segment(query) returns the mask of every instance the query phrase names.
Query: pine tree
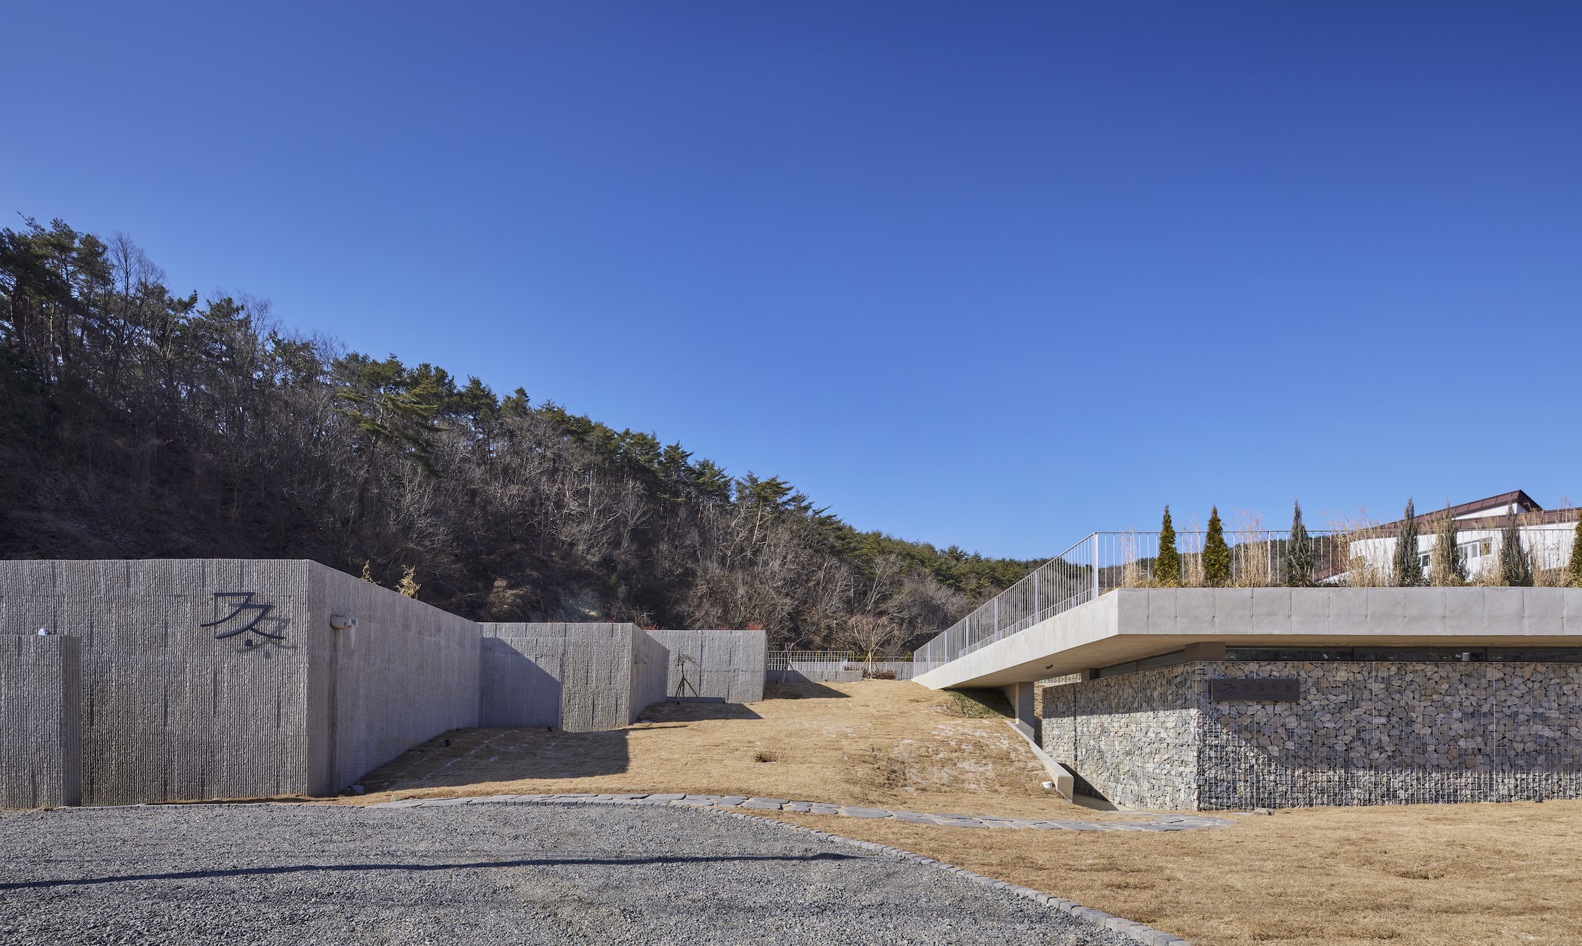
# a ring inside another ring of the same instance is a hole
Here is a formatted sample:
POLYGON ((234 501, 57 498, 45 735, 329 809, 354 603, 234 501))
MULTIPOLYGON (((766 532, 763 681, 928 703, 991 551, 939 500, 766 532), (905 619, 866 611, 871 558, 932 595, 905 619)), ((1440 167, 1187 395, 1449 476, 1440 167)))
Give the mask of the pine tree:
POLYGON ((1400 587, 1420 586, 1425 582, 1419 558, 1418 541, 1418 531, 1413 500, 1409 498, 1405 508, 1404 516, 1397 538, 1394 561, 1394 574, 1395 584, 1400 587))
POLYGON ((1168 505, 1166 505, 1160 530, 1158 552, 1154 568, 1154 579, 1160 585, 1166 587, 1180 587, 1182 571, 1180 555, 1176 547, 1176 537, 1168 505))
POLYGON ((1283 584, 1289 587, 1309 587, 1313 585, 1314 552, 1313 543, 1304 525, 1299 502, 1295 502, 1294 507, 1293 518, 1283 565, 1284 569, 1283 584))
POLYGON ((1516 513, 1512 511, 1502 532, 1498 561, 1502 583, 1508 586, 1530 587, 1534 584, 1532 570, 1527 556, 1522 547, 1520 525, 1516 513))
POLYGON ((1231 555, 1223 533, 1223 527, 1216 506, 1212 506, 1202 556, 1205 587, 1223 587, 1230 584, 1231 576, 1231 555))
POLYGON ((1582 518, 1579 519, 1575 529, 1573 546, 1567 570, 1567 585, 1571 587, 1582 587, 1582 518))
POLYGON ((1436 539, 1431 553, 1430 574, 1430 584, 1437 586, 1460 586, 1466 583, 1466 567, 1464 559, 1457 554, 1457 524, 1448 506, 1436 530, 1436 539))

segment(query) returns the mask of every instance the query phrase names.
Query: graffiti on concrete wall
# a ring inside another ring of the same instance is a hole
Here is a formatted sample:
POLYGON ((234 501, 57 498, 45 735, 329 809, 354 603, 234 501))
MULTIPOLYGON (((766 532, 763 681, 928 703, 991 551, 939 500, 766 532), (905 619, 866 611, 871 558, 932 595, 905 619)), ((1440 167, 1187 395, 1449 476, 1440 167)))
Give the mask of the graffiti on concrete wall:
POLYGON ((275 607, 270 603, 254 603, 256 592, 215 592, 214 596, 217 602, 227 598, 233 607, 230 613, 214 621, 201 624, 202 628, 217 628, 213 639, 224 640, 244 635, 244 645, 252 648, 256 643, 253 635, 275 641, 283 640, 284 635, 264 629, 261 625, 275 607), (226 626, 249 615, 250 619, 231 627, 226 626))

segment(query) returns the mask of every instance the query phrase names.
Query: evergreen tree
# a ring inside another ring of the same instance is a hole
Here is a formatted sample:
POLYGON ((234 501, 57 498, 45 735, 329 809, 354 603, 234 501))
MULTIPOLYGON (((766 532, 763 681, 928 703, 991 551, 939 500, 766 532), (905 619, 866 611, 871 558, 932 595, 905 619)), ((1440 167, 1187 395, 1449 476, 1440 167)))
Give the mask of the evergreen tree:
POLYGON ((1506 526, 1502 529, 1501 544, 1498 561, 1502 584, 1509 586, 1529 587, 1534 585, 1532 570, 1527 556, 1522 547, 1520 524, 1517 516, 1514 511, 1508 517, 1506 526))
POLYGON ((1573 546, 1567 570, 1567 586, 1572 587, 1582 587, 1582 518, 1579 519, 1575 529, 1573 546))
POLYGON ((1154 568, 1154 578, 1159 585, 1167 587, 1180 587, 1182 574, 1181 559, 1176 546, 1176 537, 1168 505, 1166 505, 1159 535, 1159 546, 1154 568))
POLYGON ((1314 550, 1312 539, 1305 528, 1299 502, 1295 502, 1293 516, 1284 563, 1283 584, 1289 587, 1309 587, 1313 586, 1314 550))
POLYGON ((1400 587, 1410 587, 1424 585, 1424 578, 1419 559, 1418 540, 1418 531, 1413 500, 1409 498, 1404 511, 1404 516, 1397 538, 1394 560, 1394 574, 1395 584, 1400 587))
POLYGON ((1466 583, 1466 572, 1465 561, 1457 553, 1456 545, 1457 537, 1457 525, 1448 506, 1436 530, 1436 540, 1431 554, 1430 575, 1430 584, 1437 586, 1460 586, 1466 583))
POLYGON ((1217 510, 1217 506, 1212 506, 1202 556, 1205 587, 1220 587, 1229 586, 1231 579, 1231 555, 1223 533, 1223 526, 1217 510))

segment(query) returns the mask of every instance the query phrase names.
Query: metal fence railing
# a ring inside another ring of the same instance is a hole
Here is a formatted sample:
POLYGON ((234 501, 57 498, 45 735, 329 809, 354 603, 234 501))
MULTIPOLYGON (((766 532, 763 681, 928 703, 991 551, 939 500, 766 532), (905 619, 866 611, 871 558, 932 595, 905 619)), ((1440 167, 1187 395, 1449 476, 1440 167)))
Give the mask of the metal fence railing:
POLYGON ((769 651, 766 656, 766 671, 774 682, 776 673, 783 676, 788 672, 807 673, 827 673, 841 671, 855 672, 868 671, 877 673, 888 672, 895 674, 896 679, 903 680, 911 679, 918 667, 912 660, 877 657, 869 662, 862 654, 845 651, 769 651))
MULTIPOLYGON (((1043 565, 920 647, 913 656, 921 674, 1117 588, 1154 586, 1162 581, 1158 572, 1159 532, 1094 532, 1043 565)), ((1265 586, 1286 583, 1295 548, 1286 532, 1238 530, 1224 533, 1230 552, 1230 585, 1265 586)), ((1309 533, 1307 581, 1323 581, 1346 570, 1345 543, 1333 532, 1313 532, 1309 533)), ((1187 586, 1204 585, 1203 549, 1206 532, 1176 532, 1180 574, 1173 580, 1187 586)))

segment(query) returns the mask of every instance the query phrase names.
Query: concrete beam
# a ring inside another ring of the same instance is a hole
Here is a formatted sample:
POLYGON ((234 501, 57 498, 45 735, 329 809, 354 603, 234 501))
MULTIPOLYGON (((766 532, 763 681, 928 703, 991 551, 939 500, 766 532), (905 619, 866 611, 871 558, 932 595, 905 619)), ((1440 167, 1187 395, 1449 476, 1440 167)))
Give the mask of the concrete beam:
POLYGON ((1332 588, 1120 589, 1055 616, 914 678, 934 689, 1007 686, 1168 653, 1191 645, 1212 643, 1230 646, 1582 646, 1582 589, 1473 587, 1469 588, 1332 588))

